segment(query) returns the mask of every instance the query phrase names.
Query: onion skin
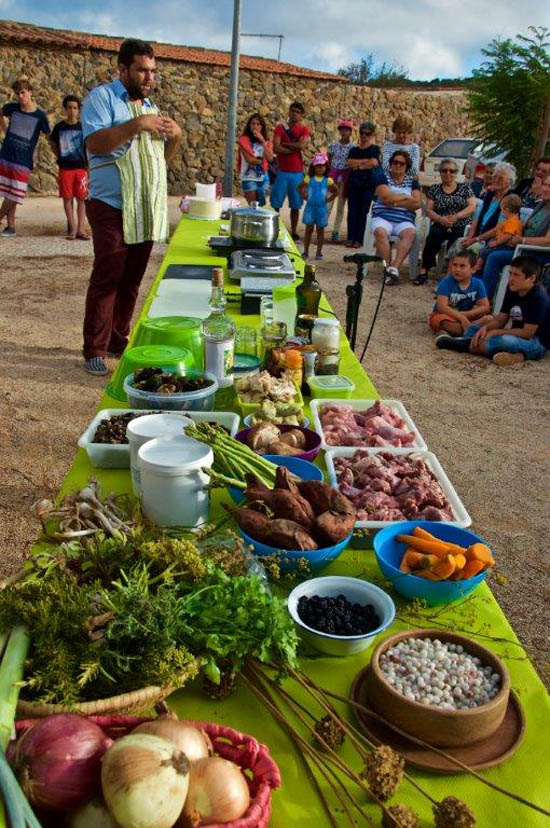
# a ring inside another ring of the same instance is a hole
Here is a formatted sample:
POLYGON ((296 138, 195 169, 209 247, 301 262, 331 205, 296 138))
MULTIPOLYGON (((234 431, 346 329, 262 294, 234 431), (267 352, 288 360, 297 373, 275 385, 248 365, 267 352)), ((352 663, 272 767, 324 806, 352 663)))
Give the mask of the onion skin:
POLYGON ((244 774, 236 764, 220 757, 213 757, 199 760, 191 766, 189 777, 189 790, 180 821, 185 828, 195 828, 237 820, 245 813, 250 803, 250 793, 244 774))
POLYGON ((103 800, 95 799, 80 808, 71 815, 68 821, 68 828, 118 828, 117 824, 109 812, 103 800))
POLYGON ((102 762, 101 779, 103 794, 109 810, 120 828, 172 828, 181 813, 187 794, 189 782, 189 763, 185 754, 166 739, 143 733, 132 733, 116 741, 106 753, 102 762))
POLYGON ((95 797, 100 790, 101 758, 112 742, 96 724, 77 714, 58 714, 40 720, 22 735, 15 745, 12 762, 23 791, 33 806, 50 811, 68 811, 95 797))
POLYGON ((183 751, 191 763, 203 758, 207 758, 213 754, 212 744, 207 734, 203 731, 183 723, 178 719, 169 715, 159 717, 153 721, 145 722, 133 729, 131 733, 148 733, 171 741, 179 750, 183 751))

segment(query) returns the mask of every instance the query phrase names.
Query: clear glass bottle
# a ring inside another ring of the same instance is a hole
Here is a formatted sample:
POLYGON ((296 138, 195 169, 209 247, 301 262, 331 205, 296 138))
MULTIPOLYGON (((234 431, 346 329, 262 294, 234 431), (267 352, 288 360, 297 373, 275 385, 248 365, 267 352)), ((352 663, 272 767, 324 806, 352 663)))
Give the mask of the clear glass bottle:
POLYGON ((221 388, 227 387, 233 384, 235 325, 225 312, 226 302, 224 291, 224 277, 222 268, 212 268, 212 290, 210 302, 211 314, 202 321, 201 328, 204 350, 205 371, 209 372, 215 375, 221 388))
POLYGON ((310 340, 314 321, 318 314, 318 309, 322 293, 321 288, 316 278, 316 270, 314 265, 306 264, 304 271, 304 277, 302 283, 297 286, 296 291, 296 304, 297 310, 295 324, 295 335, 306 337, 310 340))

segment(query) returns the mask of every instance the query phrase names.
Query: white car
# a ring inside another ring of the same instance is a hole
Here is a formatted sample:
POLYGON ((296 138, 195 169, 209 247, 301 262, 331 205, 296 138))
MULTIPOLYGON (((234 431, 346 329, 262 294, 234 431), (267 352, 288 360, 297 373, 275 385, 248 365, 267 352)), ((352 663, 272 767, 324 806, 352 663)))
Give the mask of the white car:
POLYGON ((459 172, 457 178, 459 182, 465 181, 465 168, 468 158, 472 156, 475 148, 479 146, 479 141, 471 138, 449 138, 441 142, 424 156, 420 166, 419 177, 419 182, 422 187, 430 187, 435 184, 441 183, 441 178, 439 172, 439 166, 444 159, 451 159, 456 163, 459 172))

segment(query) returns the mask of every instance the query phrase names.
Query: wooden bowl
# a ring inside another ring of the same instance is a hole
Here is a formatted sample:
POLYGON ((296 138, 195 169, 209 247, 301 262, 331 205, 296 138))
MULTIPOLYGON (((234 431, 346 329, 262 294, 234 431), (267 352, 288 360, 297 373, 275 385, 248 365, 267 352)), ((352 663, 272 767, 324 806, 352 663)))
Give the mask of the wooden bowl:
POLYGON ((454 747, 472 744, 492 736, 503 721, 507 709, 510 691, 510 680, 508 672, 501 660, 491 651, 468 637, 437 629, 421 629, 402 632, 392 635, 377 646, 373 654, 367 680, 368 695, 372 708, 391 723, 406 732, 433 745, 441 747, 454 747), (437 638, 444 643, 461 644, 467 653, 480 659, 483 666, 489 666, 501 676, 501 689, 489 702, 469 710, 445 710, 410 700, 393 688, 386 680, 379 663, 380 656, 397 643, 408 638, 437 638))

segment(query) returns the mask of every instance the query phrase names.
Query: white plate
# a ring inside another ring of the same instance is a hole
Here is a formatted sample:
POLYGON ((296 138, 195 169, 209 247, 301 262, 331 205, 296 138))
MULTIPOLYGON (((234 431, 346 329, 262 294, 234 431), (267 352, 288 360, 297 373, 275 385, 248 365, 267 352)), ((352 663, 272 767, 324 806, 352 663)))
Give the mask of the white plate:
MULTIPOLYGON (((110 444, 94 443, 93 438, 100 422, 113 416, 131 412, 141 416, 149 414, 158 414, 159 410, 152 410, 121 408, 114 408, 100 410, 78 440, 78 446, 85 449, 93 466, 104 468, 130 468, 129 444, 110 444)), ((240 418, 238 414, 231 412, 218 412, 212 411, 204 412, 176 411, 172 412, 162 411, 172 415, 194 420, 196 422, 215 422, 228 428, 232 437, 239 431, 240 418)))
MULTIPOLYGON (((386 447, 382 446, 353 446, 354 449, 360 448, 370 452, 387 449, 398 454, 408 453, 412 450, 427 450, 427 446, 416 426, 403 404, 399 400, 389 399, 378 400, 383 405, 391 407, 405 422, 408 431, 414 431, 415 435, 414 442, 407 446, 399 448, 390 445, 386 447)), ((311 400, 310 404, 313 420, 313 427, 322 439, 322 447, 325 451, 335 448, 346 448, 350 446, 338 446, 328 445, 325 441, 320 418, 320 408, 325 405, 344 407, 351 407, 355 409, 364 410, 371 407, 377 400, 373 399, 368 400, 350 399, 329 399, 318 398, 311 400)))
MULTIPOLYGON (((449 501, 452 510, 455 516, 454 520, 446 522, 465 528, 471 525, 471 518, 434 453, 423 450, 410 450, 406 453, 402 450, 380 447, 370 453, 388 453, 401 456, 405 454, 413 455, 424 460, 429 468, 435 475, 439 484, 449 501)), ((325 458, 329 479, 332 486, 337 487, 338 483, 334 462, 334 457, 351 457, 357 451, 358 447, 349 448, 333 447, 326 451, 325 458)), ((398 521, 366 521, 356 521, 355 527, 363 529, 380 530, 398 521)))

